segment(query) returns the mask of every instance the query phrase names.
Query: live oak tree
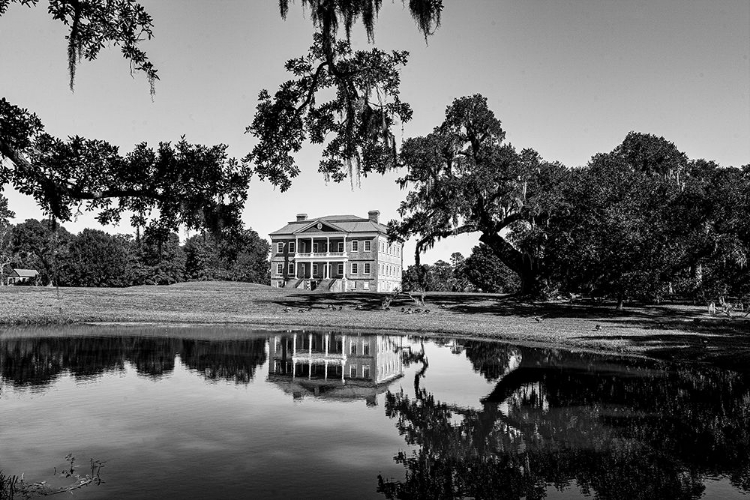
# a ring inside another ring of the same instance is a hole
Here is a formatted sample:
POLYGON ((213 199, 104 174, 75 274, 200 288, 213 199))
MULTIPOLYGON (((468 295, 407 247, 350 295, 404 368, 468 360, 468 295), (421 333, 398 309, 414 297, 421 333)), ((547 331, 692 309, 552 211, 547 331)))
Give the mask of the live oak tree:
MULTIPOLYGON (((404 51, 385 52, 376 48, 353 52, 349 43, 353 25, 361 19, 369 41, 375 42, 375 21, 382 5, 382 0, 302 0, 302 6, 308 9, 317 31, 309 55, 287 61, 285 68, 294 78, 283 83, 273 97, 265 89, 259 93, 259 104, 253 122, 246 130, 260 140, 246 160, 254 162, 256 172, 261 179, 267 179, 284 192, 299 173, 293 154, 299 151, 305 141, 326 145, 318 168, 327 178, 339 182, 348 177, 354 183, 354 178, 374 172, 382 173, 396 165, 397 151, 391 128, 398 122, 403 123, 411 119, 412 111, 409 105, 400 99, 400 68, 406 64, 408 53, 404 51), (341 25, 345 33, 344 37, 338 38, 341 25)), ((426 38, 439 26, 443 0, 409 0, 408 9, 426 38)), ((280 0, 281 15, 286 18, 290 0, 280 0)))
POLYGON ((513 293, 517 291, 519 287, 519 280, 517 274, 513 273, 496 255, 487 245, 480 243, 480 245, 474 247, 470 256, 464 261, 463 268, 463 272, 469 282, 483 292, 500 293, 513 293))
MULTIPOLYGON (((153 26, 152 19, 142 6, 133 0, 48 0, 48 12, 54 20, 61 22, 70 29, 66 38, 70 89, 73 91, 77 64, 83 60, 91 61, 96 59, 101 49, 108 45, 120 46, 123 57, 129 62, 131 72, 142 72, 147 77, 153 95, 155 81, 159 78, 156 69, 140 46, 140 42, 151 38, 153 26)), ((12 3, 29 7, 36 6, 40 0, 0 0, 0 17, 4 14, 12 3)))
POLYGON ((691 161, 671 142, 655 135, 632 132, 612 152, 594 155, 586 167, 572 171, 564 187, 563 203, 546 234, 548 246, 553 249, 548 262, 553 278, 565 288, 586 291, 616 298, 620 309, 627 297, 653 301, 668 293, 671 285, 675 292, 690 294, 704 291, 710 296, 729 292, 742 293, 741 270, 746 265, 748 252, 747 225, 748 190, 747 177, 741 169, 725 168, 703 160, 691 161))
POLYGON ((149 222, 173 229, 178 227, 218 229, 238 224, 247 196, 247 186, 252 172, 247 163, 228 157, 226 145, 206 146, 188 143, 184 138, 174 144, 163 142, 155 150, 144 143, 138 144, 129 154, 121 155, 117 147, 105 141, 88 139, 76 136, 63 140, 45 133, 40 120, 34 115, 0 97, 0 155, 6 160, 0 166, 0 186, 13 185, 19 192, 33 197, 45 212, 58 220, 68 221, 81 209, 97 212, 97 219, 104 224, 119 221, 123 212, 133 212, 132 224, 140 228, 149 222))
POLYGON ((415 261, 419 264, 419 254, 441 239, 458 234, 479 233, 481 242, 488 246, 500 260, 520 277, 522 294, 535 294, 540 290, 544 256, 544 231, 553 209, 559 201, 559 186, 568 172, 561 164, 545 162, 532 148, 519 152, 511 145, 504 143, 505 134, 500 122, 487 106, 486 98, 480 95, 458 98, 447 108, 445 121, 427 136, 406 139, 399 158, 408 171, 398 182, 402 187, 411 189, 399 209, 402 220, 389 223, 389 231, 393 237, 407 238, 417 236, 415 261))
MULTIPOLYGON (((406 121, 412 116, 409 106, 399 100, 399 67, 406 63, 406 52, 351 51, 348 41, 353 25, 361 18, 370 41, 374 40, 374 26, 382 0, 302 0, 303 7, 308 8, 317 31, 310 54, 286 64, 297 79, 284 84, 273 98, 263 90, 255 119, 249 129, 261 142, 243 162, 226 158, 224 146, 207 147, 180 142, 177 148, 161 145, 158 152, 152 152, 142 143, 132 155, 120 156, 115 148, 106 142, 75 137, 65 141, 44 134, 42 123, 35 115, 3 99, 0 104, 0 189, 9 184, 35 198, 46 212, 57 219, 68 220, 74 207, 98 210, 101 222, 116 221, 125 209, 136 212, 134 225, 142 225, 149 214, 159 212, 158 225, 174 229, 178 225, 216 230, 238 223, 251 172, 248 164, 254 160, 260 179, 268 179, 284 191, 299 170, 290 154, 298 150, 305 139, 323 143, 327 135, 335 136, 328 143, 319 169, 338 182, 353 172, 382 171, 393 164, 395 145, 390 128, 397 120, 406 121), (96 157, 102 160, 95 165, 99 175, 89 179, 90 170, 84 162, 96 157), (320 105, 316 100, 329 89, 335 89, 336 97, 320 105), (168 179, 167 183, 152 182, 154 171, 168 179), (337 39, 340 25, 346 33, 346 41, 337 39), (211 157, 205 173, 202 155, 211 157)), ((158 73, 140 44, 153 36, 152 18, 135 0, 49 0, 48 14, 69 28, 67 37, 70 86, 72 91, 78 62, 95 59, 105 45, 119 46, 132 72, 144 73, 153 95, 158 73)), ((410 0, 408 8, 426 38, 439 24, 443 0, 410 0)), ((38 0, 0 0, 0 17, 13 4, 31 7, 38 5, 38 0)), ((289 0, 280 0, 280 13, 285 18, 289 7, 289 0)))

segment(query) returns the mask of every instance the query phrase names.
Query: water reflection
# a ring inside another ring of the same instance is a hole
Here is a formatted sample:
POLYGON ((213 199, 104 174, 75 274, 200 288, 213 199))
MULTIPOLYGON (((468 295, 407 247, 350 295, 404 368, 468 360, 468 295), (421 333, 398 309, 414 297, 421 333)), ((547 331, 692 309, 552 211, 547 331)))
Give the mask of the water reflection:
POLYGON ((550 349, 536 349, 488 342, 314 331, 276 332, 227 331, 220 329, 163 331, 106 330, 54 334, 0 335, 1 468, 7 472, 32 472, 29 464, 74 451, 112 462, 100 494, 102 498, 152 498, 157 496, 246 498, 248 476, 253 478, 253 497, 502 498, 543 498, 561 491, 568 497, 684 499, 738 497, 750 490, 750 381, 747 375, 705 366, 670 365, 641 359, 618 358, 550 349), (197 477, 185 475, 185 464, 201 464, 197 477), (41 398, 27 387, 45 392, 41 398))
POLYGON ((726 476, 739 491, 750 491, 750 385, 745 375, 707 367, 670 367, 641 360, 614 359, 556 350, 528 349, 492 343, 465 341, 450 346, 455 355, 464 352, 476 372, 495 383, 493 390, 480 400, 480 409, 469 408, 438 400, 420 379, 426 378, 424 369, 415 375, 415 394, 399 391, 386 394, 386 412, 408 444, 418 447, 413 453, 398 452, 394 460, 405 468, 405 480, 379 478, 378 490, 387 498, 544 498, 551 488, 571 491, 573 484, 582 494, 615 499, 650 498, 677 499, 699 498, 704 494, 706 477, 726 476))
POLYGON ((200 339, 128 336, 39 337, 0 337, 0 375, 5 382, 16 387, 28 387, 39 389, 46 387, 63 375, 69 373, 76 381, 85 381, 99 377, 106 373, 123 372, 126 362, 134 367, 139 375, 157 380, 174 372, 176 357, 188 368, 195 370, 208 380, 223 380, 245 385, 253 379, 256 371, 266 360, 265 345, 266 339, 262 337, 240 340, 208 340, 200 339))
POLYGON ((403 375, 403 364, 401 354, 403 347, 403 337, 380 335, 347 335, 343 334, 302 332, 274 336, 269 341, 270 359, 268 379, 297 399, 310 395, 317 397, 341 399, 365 399, 368 405, 376 405, 376 395, 385 391, 388 383, 403 375))

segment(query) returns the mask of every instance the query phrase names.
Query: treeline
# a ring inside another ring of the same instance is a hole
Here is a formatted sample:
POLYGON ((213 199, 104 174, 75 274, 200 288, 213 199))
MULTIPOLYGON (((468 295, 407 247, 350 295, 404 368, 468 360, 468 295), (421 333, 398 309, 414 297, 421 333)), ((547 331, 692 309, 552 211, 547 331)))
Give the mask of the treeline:
POLYGON ((417 290, 447 292, 476 292, 499 293, 514 293, 520 290, 520 281, 517 275, 511 270, 483 243, 474 247, 470 256, 466 258, 459 252, 454 252, 451 256, 450 262, 439 260, 432 265, 427 264, 411 265, 402 273, 402 287, 404 291, 413 291, 417 290))
POLYGON ((194 235, 181 244, 177 234, 148 227, 140 235, 111 235, 101 230, 85 229, 77 234, 70 233, 62 226, 31 219, 16 225, 6 224, 0 250, 5 265, 2 272, 6 278, 12 268, 34 269, 40 273, 36 284, 45 285, 54 283, 64 286, 105 287, 122 287, 140 285, 170 284, 190 280, 219 280, 269 283, 269 244, 251 229, 226 231, 217 236, 207 233, 194 235))
MULTIPOLYGON (((521 294, 553 296, 562 293, 582 293, 615 299, 620 307, 628 299, 654 301, 671 294, 714 300, 721 296, 742 296, 750 293, 750 274, 747 267, 750 254, 750 164, 728 168, 706 159, 692 159, 665 138, 631 131, 611 152, 594 154, 585 166, 574 168, 544 160, 533 148, 519 151, 505 140, 505 132, 481 95, 456 99, 447 109, 445 121, 429 135, 405 140, 400 159, 408 169, 399 183, 410 192, 399 208, 401 219, 388 224, 392 237, 417 237, 417 256, 443 238, 461 234, 476 234, 489 251, 519 278, 521 294)), ((430 287, 430 273, 420 272, 422 288, 430 287)), ((499 271, 488 265, 483 273, 491 277, 499 271)))
POLYGON ((139 375, 154 378, 159 378, 173 373, 177 362, 208 380, 221 380, 246 385, 252 381, 258 368, 266 361, 266 339, 258 337, 244 339, 207 341, 202 339, 135 336, 78 337, 74 338, 52 337, 22 338, 6 338, 0 341, 0 379, 11 386, 20 387, 46 387, 66 373, 77 380, 93 379, 107 373, 122 371, 127 363, 131 364, 139 375))

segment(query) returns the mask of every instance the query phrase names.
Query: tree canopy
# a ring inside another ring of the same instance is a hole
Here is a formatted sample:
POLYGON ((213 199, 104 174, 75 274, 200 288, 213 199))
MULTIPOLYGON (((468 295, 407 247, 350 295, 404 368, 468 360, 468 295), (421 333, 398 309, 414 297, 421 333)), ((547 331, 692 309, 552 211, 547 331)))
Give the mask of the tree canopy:
POLYGON ((227 145, 207 146, 188 143, 184 138, 174 144, 163 142, 155 150, 144 143, 138 144, 129 154, 121 155, 117 147, 105 141, 88 139, 77 136, 62 140, 47 134, 36 116, 0 97, 0 153, 11 161, 0 164, 0 187, 11 183, 19 192, 33 197, 44 211, 59 220, 70 221, 78 210, 96 211, 98 220, 103 224, 119 221, 123 211, 133 212, 132 224, 137 227, 145 226, 148 221, 173 229, 181 225, 189 229, 212 228, 238 225, 246 197, 251 170, 247 163, 227 157, 227 145))
POLYGON ((503 143, 505 136, 501 123, 487 106, 486 98, 480 95, 458 98, 446 109, 446 119, 427 136, 406 139, 400 157, 408 172, 398 181, 402 187, 411 189, 398 210, 403 220, 389 224, 389 231, 396 237, 405 238, 418 235, 415 258, 419 263, 419 254, 443 238, 464 233, 479 233, 481 241, 491 248, 504 263, 521 277, 523 293, 532 292, 537 285, 540 272, 540 246, 530 244, 539 226, 547 224, 551 210, 559 197, 559 184, 568 172, 561 164, 545 162, 533 149, 524 149, 519 153, 512 145, 503 143), (512 228, 526 230, 523 244, 515 244, 505 235, 512 228))
POLYGON ((191 237, 181 246, 178 234, 163 227, 151 226, 133 235, 111 235, 97 229, 86 229, 77 234, 71 234, 60 224, 29 219, 22 223, 8 226, 9 248, 7 262, 10 266, 39 270, 41 284, 55 283, 63 286, 120 287, 138 285, 171 284, 188 280, 218 280, 269 283, 269 244, 251 229, 226 229, 217 234, 206 232, 191 237))
MULTIPOLYGON (((130 71, 144 73, 150 85, 151 94, 155 93, 155 81, 159 79, 157 71, 140 45, 142 41, 150 39, 153 35, 153 25, 151 17, 140 4, 132 0, 49 0, 48 12, 53 19, 69 27, 69 32, 66 36, 68 48, 67 52, 69 75, 69 86, 73 91, 77 64, 83 60, 95 60, 103 47, 110 45, 119 46, 123 57, 130 63, 130 71)), ((0 0, 0 17, 4 14, 12 3, 32 7, 38 4, 40 0, 0 0)))
MULTIPOLYGON (((0 170, 0 189, 9 183, 23 193, 34 197, 46 213, 67 221, 75 207, 99 211, 100 222, 116 221, 124 210, 134 211, 137 226, 153 211, 159 214, 159 224, 172 228, 182 224, 190 228, 220 229, 224 225, 236 224, 243 205, 254 161, 257 175, 286 190, 299 170, 292 157, 306 139, 318 144, 328 140, 319 170, 336 181, 373 171, 382 172, 395 163, 395 142, 389 128, 398 121, 409 121, 412 109, 399 98, 399 70, 406 62, 407 52, 352 51, 349 43, 352 27, 361 19, 369 40, 374 41, 375 21, 383 3, 379 0, 354 0, 348 1, 302 0, 302 7, 309 9, 316 32, 310 53, 285 64, 295 79, 283 84, 273 98, 266 90, 261 91, 256 115, 248 129, 260 141, 243 161, 226 158, 226 146, 189 145, 183 138, 175 147, 163 142, 155 152, 142 143, 130 154, 120 157, 117 148, 105 141, 73 137, 63 140, 47 135, 39 117, 2 99, 0 106, 0 158, 5 159, 0 170), (319 103, 328 90, 335 90, 335 98, 319 103), (339 27, 343 28, 346 38, 339 38, 339 27), (152 176, 159 173, 164 183, 152 176)), ((119 46, 132 72, 145 73, 153 96, 158 73, 140 43, 153 37, 153 21, 142 5, 132 0, 49 0, 48 11, 52 18, 70 28, 67 37, 70 89, 74 87, 76 67, 83 60, 94 60, 105 45, 119 46)), ((425 38, 439 26, 443 0, 410 0, 407 7, 425 38)), ((13 3, 34 8, 39 0, 0 0, 0 17, 13 3)), ((287 17, 289 0, 280 0, 280 15, 287 17)))
POLYGON ((564 207, 557 211, 546 234, 548 247, 555 250, 548 256, 549 269, 554 280, 568 288, 586 290, 600 295, 618 297, 620 304, 625 297, 655 300, 670 292, 715 296, 732 293, 740 296, 747 291, 736 271, 746 266, 749 249, 747 235, 747 202, 750 190, 745 169, 725 168, 703 160, 690 160, 673 143, 655 135, 631 132, 612 152, 594 155, 586 167, 574 170, 564 188, 564 207), (704 280, 703 271, 718 274, 704 280))
MULTIPOLYGON (((395 139, 391 131, 395 124, 410 121, 412 114, 411 107, 400 99, 400 70, 407 63, 408 53, 404 51, 385 52, 375 48, 368 51, 352 51, 350 44, 352 28, 361 19, 370 43, 375 41, 375 22, 382 5, 382 0, 353 0, 340 2, 325 0, 302 0, 302 6, 308 9, 317 31, 309 55, 287 61, 285 68, 295 79, 283 83, 272 98, 267 89, 259 93, 259 103, 253 122, 246 130, 260 140, 246 159, 253 161, 259 176, 286 190, 299 172, 293 156, 306 141, 326 145, 318 168, 327 178, 338 182, 374 172, 382 173, 396 165, 397 153, 395 139), (344 29, 345 37, 339 37, 339 27, 344 29)), ((426 39, 441 24, 442 0, 410 0, 407 8, 426 39)), ((288 14, 289 0, 280 0, 280 10, 283 18, 288 14)))

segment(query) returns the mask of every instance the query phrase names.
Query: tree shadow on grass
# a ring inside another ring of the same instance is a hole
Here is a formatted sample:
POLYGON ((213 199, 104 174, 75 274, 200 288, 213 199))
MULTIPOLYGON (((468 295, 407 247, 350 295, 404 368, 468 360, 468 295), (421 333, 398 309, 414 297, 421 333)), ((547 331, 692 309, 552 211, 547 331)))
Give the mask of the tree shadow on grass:
POLYGON ((617 321, 608 321, 602 325, 600 335, 586 335, 578 338, 588 341, 624 341, 640 350, 644 350, 650 357, 670 361, 704 362, 736 371, 750 372, 750 322, 746 319, 725 320, 712 318, 698 322, 686 321, 649 322, 617 321), (638 328, 644 330, 655 330, 651 335, 636 334, 630 335, 626 334, 628 328, 638 328), (617 333, 606 333, 608 329, 616 329, 617 333))
MULTIPOLYGON (((510 316, 551 318, 616 319, 634 319, 653 320, 659 322, 688 320, 700 315, 701 309, 693 306, 655 305, 626 307, 624 311, 616 311, 613 303, 599 303, 580 301, 574 303, 566 302, 528 302, 511 295, 493 294, 455 293, 431 292, 426 294, 424 306, 419 304, 405 293, 398 294, 390 304, 391 309, 404 307, 438 309, 444 309, 451 312, 472 315, 510 316)), ((368 292, 320 293, 305 291, 269 298, 263 300, 284 307, 311 307, 315 309, 327 309, 331 307, 356 308, 366 310, 377 310, 382 308, 383 300, 389 293, 368 292)))

